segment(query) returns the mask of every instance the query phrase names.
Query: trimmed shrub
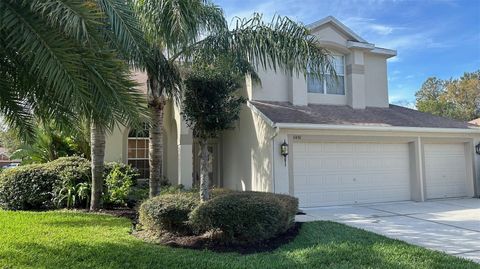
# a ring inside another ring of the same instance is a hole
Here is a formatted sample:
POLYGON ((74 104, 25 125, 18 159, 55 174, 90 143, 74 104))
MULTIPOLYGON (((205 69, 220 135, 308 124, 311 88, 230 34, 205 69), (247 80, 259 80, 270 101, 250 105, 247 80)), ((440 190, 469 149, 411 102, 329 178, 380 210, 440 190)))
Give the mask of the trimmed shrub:
POLYGON ((292 210, 299 202, 294 198, 292 199, 270 193, 252 192, 234 192, 221 195, 206 202, 198 206, 190 215, 190 223, 195 231, 200 232, 205 232, 211 230, 222 231, 224 241, 242 244, 248 244, 257 242, 272 238, 281 233, 285 232, 291 225, 296 212, 292 210))
POLYGON ((161 186, 160 193, 160 195, 171 194, 189 192, 193 192, 190 190, 186 190, 182 184, 177 184, 179 185, 167 185, 161 186))
POLYGON ((186 192, 179 192, 177 193, 160 195, 146 201, 140 206, 139 215, 140 223, 144 229, 157 233, 168 232, 185 234, 191 232, 188 222, 189 215, 193 209, 195 209, 199 204, 199 198, 197 194, 186 192))
POLYGON ((89 182, 91 181, 91 170, 90 161, 84 158, 76 156, 72 156, 70 157, 62 157, 50 162, 43 164, 46 170, 48 170, 54 173, 60 177, 62 181, 69 181, 73 184, 76 185, 80 183, 89 182))
POLYGON ((0 176, 0 207, 4 209, 17 210, 37 210, 54 208, 54 189, 61 184, 61 180, 53 171, 45 169, 44 165, 38 164, 33 165, 27 165, 16 168, 8 169, 2 172, 0 176))
POLYGON ((211 188, 209 195, 210 193, 210 198, 213 199, 213 198, 228 194, 235 192, 237 192, 229 189, 223 188, 213 188, 212 190, 211 188))
POLYGON ((36 164, 21 166, 17 168, 7 169, 0 174, 0 207, 13 210, 39 210, 50 209, 67 205, 71 206, 75 206, 81 199, 77 197, 76 189, 84 192, 86 184, 90 183, 90 164, 88 160, 80 157, 64 157, 45 164, 36 164))
POLYGON ((44 169, 49 171, 56 175, 59 179, 59 184, 54 185, 53 194, 53 199, 55 207, 61 208, 65 207, 70 208, 88 207, 90 195, 91 171, 90 161, 84 158, 77 156, 72 156, 70 157, 62 157, 51 162, 43 164, 44 165, 44 169))

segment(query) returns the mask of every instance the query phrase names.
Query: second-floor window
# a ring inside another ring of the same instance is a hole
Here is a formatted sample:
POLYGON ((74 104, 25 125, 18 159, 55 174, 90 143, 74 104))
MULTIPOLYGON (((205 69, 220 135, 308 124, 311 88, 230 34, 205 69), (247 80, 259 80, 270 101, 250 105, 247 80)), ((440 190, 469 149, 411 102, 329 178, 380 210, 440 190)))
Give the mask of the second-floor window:
POLYGON ((314 77, 307 73, 307 91, 310 93, 331 94, 338 95, 345 95, 345 62, 344 56, 334 55, 333 58, 333 66, 336 72, 337 77, 335 79, 334 75, 329 73, 330 72, 325 72, 322 74, 320 79, 314 77))

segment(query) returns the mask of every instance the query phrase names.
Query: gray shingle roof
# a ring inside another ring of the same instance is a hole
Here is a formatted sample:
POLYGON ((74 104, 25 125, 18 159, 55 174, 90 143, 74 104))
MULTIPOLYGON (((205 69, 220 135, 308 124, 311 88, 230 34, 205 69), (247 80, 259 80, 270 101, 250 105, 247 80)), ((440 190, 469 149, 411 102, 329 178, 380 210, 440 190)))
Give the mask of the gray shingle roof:
POLYGON ((337 125, 369 126, 376 127, 414 127, 437 128, 446 128, 469 129, 474 128, 474 125, 468 123, 445 118, 390 104, 389 108, 380 108, 368 107, 365 109, 354 109, 348 106, 310 104, 307 106, 295 106, 287 102, 250 101, 253 105, 274 123, 291 123, 314 124, 337 125))

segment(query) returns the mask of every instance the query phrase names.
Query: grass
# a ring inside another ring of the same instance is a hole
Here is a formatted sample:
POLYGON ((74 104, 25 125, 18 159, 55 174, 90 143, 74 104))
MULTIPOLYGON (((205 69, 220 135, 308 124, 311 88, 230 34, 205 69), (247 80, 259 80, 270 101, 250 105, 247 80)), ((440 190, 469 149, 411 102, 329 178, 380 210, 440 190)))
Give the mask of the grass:
POLYGON ((16 212, 0 210, 0 268, 166 268, 227 268, 231 269, 238 268, 417 268, 480 268, 478 264, 437 252, 414 246, 395 240, 333 222, 316 222, 304 224, 299 236, 291 243, 269 253, 252 254, 243 256, 235 253, 220 253, 173 248, 146 243, 129 235, 131 227, 129 220, 105 215, 63 211, 41 212, 16 212))

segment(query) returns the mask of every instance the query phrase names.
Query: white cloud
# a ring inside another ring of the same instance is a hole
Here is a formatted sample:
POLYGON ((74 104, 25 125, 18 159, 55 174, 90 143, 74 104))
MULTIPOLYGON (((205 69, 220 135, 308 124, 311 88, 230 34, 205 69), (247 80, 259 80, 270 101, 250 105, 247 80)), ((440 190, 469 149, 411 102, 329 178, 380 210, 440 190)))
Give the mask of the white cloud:
POLYGON ((409 33, 396 36, 392 36, 387 39, 384 39, 377 42, 377 46, 383 47, 390 48, 403 51, 413 49, 423 48, 421 49, 430 48, 447 48, 451 46, 451 44, 444 42, 436 41, 432 33, 426 32, 415 32, 413 33, 409 33))
POLYGON ((343 23, 353 29, 360 34, 364 34, 366 35, 370 34, 381 35, 383 36, 392 34, 395 31, 402 29, 402 27, 393 26, 379 23, 375 22, 375 20, 370 18, 356 17, 351 17, 344 20, 343 23))

